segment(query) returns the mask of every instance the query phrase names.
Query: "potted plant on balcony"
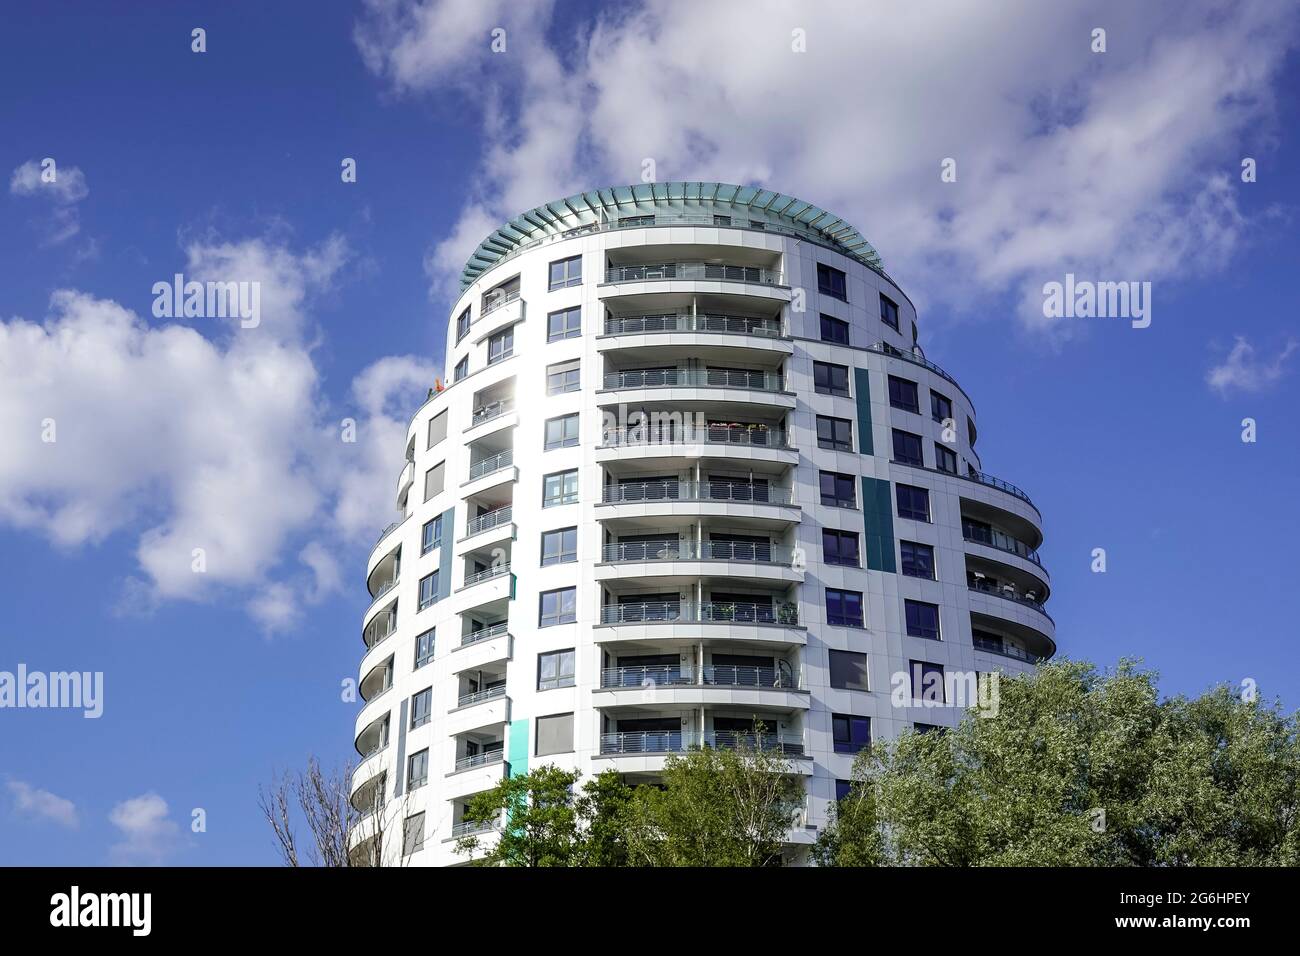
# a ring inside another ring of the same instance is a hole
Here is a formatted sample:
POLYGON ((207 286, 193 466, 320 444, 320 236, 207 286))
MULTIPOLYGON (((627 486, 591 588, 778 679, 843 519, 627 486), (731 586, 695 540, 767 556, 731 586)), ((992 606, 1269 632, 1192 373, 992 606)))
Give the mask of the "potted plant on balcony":
POLYGON ((778 619, 781 624, 786 625, 797 625, 797 608, 793 603, 785 602, 779 605, 778 612, 778 619))

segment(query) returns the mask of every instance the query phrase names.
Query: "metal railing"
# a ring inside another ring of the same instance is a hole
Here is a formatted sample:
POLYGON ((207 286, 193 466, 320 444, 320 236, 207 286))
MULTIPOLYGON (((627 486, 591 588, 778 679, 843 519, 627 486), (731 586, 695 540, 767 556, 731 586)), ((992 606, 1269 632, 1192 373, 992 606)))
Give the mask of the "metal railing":
POLYGON ((677 687, 702 686, 771 688, 794 689, 796 684, 789 666, 783 663, 782 667, 769 667, 730 665, 707 665, 701 669, 691 665, 674 664, 631 666, 608 668, 601 670, 601 687, 607 689, 649 688, 654 686, 677 687))
POLYGON ((1043 604, 1037 600, 1018 593, 1012 586, 996 586, 985 583, 980 583, 973 585, 968 584, 969 591, 993 595, 1031 608, 1051 619, 1043 604))
POLYGON ((400 519, 402 520, 395 521, 386 526, 380 533, 376 542, 380 541, 392 531, 402 524, 405 519, 400 519))
POLYGON ((398 582, 398 577, 394 577, 381 585, 372 598, 372 603, 379 600, 391 590, 395 587, 398 582))
POLYGON ((506 468, 513 464, 513 449, 508 449, 492 456, 479 461, 470 465, 468 480, 473 480, 506 468))
POLYGON ((1041 566, 1041 560, 1036 551, 1020 540, 1006 533, 996 529, 986 529, 963 522, 963 536, 966 541, 976 543, 1017 555, 1041 566))
POLYGON ((507 633, 508 622, 501 622, 463 634, 460 646, 466 646, 507 633))
POLYGON ((510 566, 509 562, 493 566, 483 570, 467 576, 462 587, 469 587, 478 583, 510 573, 510 566))
POLYGON ((1013 484, 969 467, 967 474, 960 476, 968 479, 1006 492, 1032 505, 1032 501, 1026 492, 1013 484))
POLYGON ((377 617, 363 632, 363 639, 368 650, 372 649, 381 643, 395 632, 397 628, 395 615, 391 615, 387 621, 387 629, 381 634, 378 633, 378 626, 372 631, 372 626, 381 619, 377 617))
POLYGON ((724 560, 740 562, 790 565, 793 560, 793 550, 787 547, 755 542, 695 541, 664 540, 652 542, 617 542, 604 545, 602 551, 602 561, 609 563, 650 561, 699 560, 724 560))
POLYGON ((604 328, 605 335, 681 332, 705 332, 748 335, 770 338, 782 337, 782 324, 780 318, 721 314, 687 313, 658 313, 633 315, 607 316, 604 328))
POLYGON ((459 758, 455 762, 453 770, 457 772, 477 767, 503 762, 504 758, 504 752, 503 747, 499 746, 495 749, 483 751, 473 755, 459 758))
POLYGON ((502 399, 472 410, 470 428, 489 421, 514 410, 515 404, 514 399, 502 399))
POLYGON ((744 748, 754 750, 773 751, 789 757, 807 757, 803 738, 796 735, 758 734, 724 731, 700 733, 689 731, 647 731, 602 734, 600 738, 600 754, 605 755, 680 753, 699 747, 722 749, 744 748))
POLYGON ((495 295, 489 293, 483 297, 483 303, 480 309, 479 318, 475 321, 480 321, 497 310, 511 303, 519 300, 521 292, 517 289, 507 293, 495 295))
POLYGON ((655 369, 629 370, 608 373, 604 376, 603 385, 605 389, 652 388, 679 386, 741 388, 759 391, 780 392, 785 388, 781 373, 757 370, 668 368, 670 369, 655 369))
POLYGON ((493 822, 479 822, 461 821, 452 826, 451 837, 457 839, 489 832, 494 832, 497 828, 497 824, 493 822))
POLYGON ((785 433, 781 428, 740 425, 713 425, 699 426, 676 423, 650 423, 643 425, 605 430, 603 434, 604 447, 621 447, 666 444, 703 444, 760 447, 789 450, 785 433))
POLYGON ((466 527, 466 536, 470 536, 496 527, 502 524, 509 523, 512 519, 512 507, 507 505, 468 520, 466 527))
POLYGON ((605 486, 602 490, 602 502, 611 503, 668 500, 695 501, 726 501, 789 505, 793 497, 791 489, 747 482, 717 481, 694 482, 671 480, 661 480, 649 482, 622 482, 605 486))
POLYGON ((1033 664, 1037 664, 1043 659, 1041 655, 1033 654, 1014 645, 975 636, 973 640, 976 649, 1024 661, 1033 664))
POLYGON ((506 687, 504 683, 481 691, 459 696, 457 706, 462 708, 474 705, 500 697, 505 697, 506 687))
POLYGON ((718 280, 744 282, 768 285, 782 285, 782 275, 780 271, 758 267, 694 261, 679 261, 662 263, 612 266, 606 269, 604 280, 608 283, 677 279, 692 280, 718 280))
POLYGON ((798 626, 798 606, 789 602, 762 603, 738 602, 706 602, 698 603, 679 602, 632 602, 602 606, 600 624, 685 622, 714 623, 739 623, 778 624, 792 626, 798 626))

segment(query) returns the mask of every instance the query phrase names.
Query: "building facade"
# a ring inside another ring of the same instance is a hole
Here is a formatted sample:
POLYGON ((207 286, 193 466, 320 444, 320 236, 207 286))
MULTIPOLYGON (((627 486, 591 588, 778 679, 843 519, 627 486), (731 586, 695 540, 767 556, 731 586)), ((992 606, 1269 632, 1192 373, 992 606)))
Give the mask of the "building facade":
POLYGON ((827 211, 770 190, 711 183, 665 183, 586 192, 527 212, 487 237, 466 266, 447 332, 447 383, 412 416, 396 491, 398 520, 382 533, 366 564, 372 604, 363 618, 353 803, 368 816, 353 839, 359 853, 381 845, 384 863, 443 866, 466 861, 454 851, 467 798, 543 763, 652 782, 669 754, 700 745, 778 749, 805 784, 805 806, 792 822, 787 855, 800 862, 850 775, 854 754, 871 740, 953 724, 975 700, 972 675, 1026 670, 1055 652, 1048 574, 1040 564, 1041 516, 1024 491, 986 473, 976 450, 975 407, 956 380, 921 353, 914 308, 858 231, 827 211))

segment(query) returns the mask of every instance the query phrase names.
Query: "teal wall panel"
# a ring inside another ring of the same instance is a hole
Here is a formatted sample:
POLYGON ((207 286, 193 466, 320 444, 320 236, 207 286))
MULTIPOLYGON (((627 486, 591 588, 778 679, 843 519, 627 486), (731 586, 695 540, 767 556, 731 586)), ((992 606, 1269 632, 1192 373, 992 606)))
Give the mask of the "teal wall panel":
POLYGON ((889 481, 863 476, 862 481, 863 504, 865 531, 866 560, 868 569, 896 573, 893 521, 892 489, 889 481))
POLYGON ((870 397, 869 374, 867 369, 857 368, 854 371, 854 388, 856 401, 858 422, 858 444, 860 453, 869 455, 874 454, 874 448, 870 407, 870 397))
POLYGON ((509 724, 507 757, 511 777, 517 777, 528 773, 529 745, 529 718, 515 719, 509 724))

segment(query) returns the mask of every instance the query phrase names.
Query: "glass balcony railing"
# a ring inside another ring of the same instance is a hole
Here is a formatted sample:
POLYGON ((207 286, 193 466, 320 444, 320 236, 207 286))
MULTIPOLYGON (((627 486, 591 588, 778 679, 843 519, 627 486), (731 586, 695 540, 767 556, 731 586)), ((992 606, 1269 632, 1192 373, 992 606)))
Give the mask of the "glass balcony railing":
POLYGON ((690 369, 670 368, 620 371, 605 374, 603 384, 605 389, 657 388, 678 386, 687 387, 702 387, 733 388, 780 393, 784 388, 783 378, 779 373, 759 370, 709 369, 690 369))
POLYGON ((963 536, 966 541, 980 544, 1017 555, 1041 566, 1041 560, 1037 552, 1022 541, 999 530, 963 522, 963 536))
POLYGON ((756 267, 691 261, 612 266, 606 269, 606 283, 679 279, 686 280, 716 280, 742 282, 769 285, 782 285, 782 275, 780 271, 756 267))
POLYGON ((504 306, 519 300, 521 292, 517 289, 506 293, 485 295, 479 314, 479 320, 491 314, 504 306))
POLYGON ((1012 658, 1036 665, 1043 659, 1041 655, 1034 654, 1022 649, 1015 645, 996 640, 974 636, 974 643, 975 649, 1012 658))
POLYGON ((622 482, 605 486, 602 490, 602 502, 609 503, 673 500, 692 501, 751 502, 781 505, 792 505, 793 495, 791 489, 760 483, 721 481, 694 482, 671 480, 659 480, 648 482, 622 482))
POLYGON ((798 608, 794 603, 781 601, 772 603, 746 602, 717 602, 710 601, 697 604, 684 602, 632 602, 601 606, 601 624, 694 622, 703 623, 738 623, 798 625, 798 608))
POLYGON ((657 542, 626 542, 606 544, 602 550, 602 560, 607 563, 692 560, 723 560, 750 563, 766 563, 789 565, 793 562, 793 548, 756 542, 692 541, 664 541, 657 542))
POLYGON ((501 622, 463 634, 460 647, 466 646, 508 633, 508 622, 501 622))
POLYGON ((685 313, 657 313, 636 315, 607 316, 604 328, 605 335, 682 332, 701 332, 746 335, 773 338, 782 337, 782 321, 775 317, 759 317, 723 314, 685 313))
POLYGON ((462 588, 467 588, 472 586, 510 573, 510 565, 508 562, 499 565, 493 566, 477 572, 467 575, 462 588))
POLYGON ((457 706, 462 708, 474 705, 505 696, 506 690, 505 684, 504 683, 476 692, 458 696, 457 706))
POLYGON ((504 752, 500 743, 493 749, 486 750, 475 754, 459 758, 455 761, 454 768, 456 772, 503 762, 504 758, 504 752))
POLYGON ((514 410, 515 404, 514 399, 501 399, 472 410, 470 428, 474 427, 492 420, 514 410))
POLYGON ((468 520, 466 527, 466 537, 471 536, 511 522, 512 518, 512 506, 505 506, 468 520))
POLYGON ((509 449, 474 463, 470 466, 468 480, 474 480, 512 466, 513 462, 513 449, 509 449))
POLYGON ((793 689, 796 685, 789 665, 782 661, 779 667, 720 665, 706 665, 703 669, 690 665, 650 665, 607 668, 601 671, 601 687, 607 689, 692 686, 776 688, 793 689))
POLYGON ((608 429, 603 432, 604 447, 618 447, 669 444, 695 444, 726 445, 791 450, 785 433, 781 428, 744 424, 696 426, 676 423, 651 423, 645 425, 608 429))
POLYGON ((452 825, 451 837, 457 839, 492 832, 497 829, 497 824, 493 822, 477 822, 461 821, 452 825))
POLYGON ((1041 602, 1027 594, 1021 594, 1012 585, 993 585, 986 582, 979 582, 975 584, 968 584, 969 591, 992 595, 1030 607, 1051 620, 1050 616, 1041 602))
POLYGON ((734 749, 741 748, 776 752, 784 756, 800 758, 808 756, 801 736, 786 734, 751 734, 723 731, 702 733, 685 731, 649 731, 645 732, 613 733, 602 734, 600 740, 600 754, 607 755, 683 753, 693 748, 706 747, 721 749, 734 749))

